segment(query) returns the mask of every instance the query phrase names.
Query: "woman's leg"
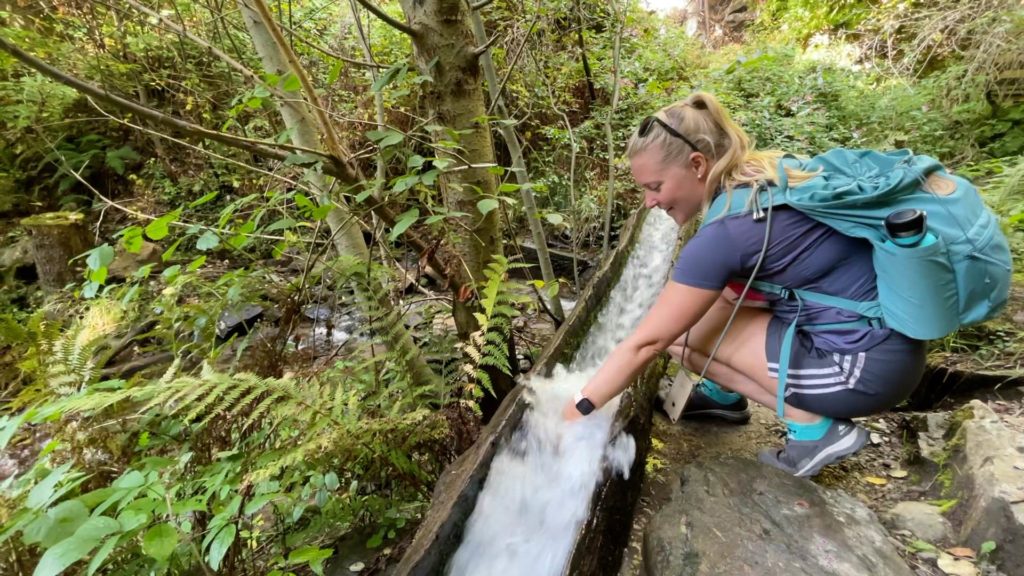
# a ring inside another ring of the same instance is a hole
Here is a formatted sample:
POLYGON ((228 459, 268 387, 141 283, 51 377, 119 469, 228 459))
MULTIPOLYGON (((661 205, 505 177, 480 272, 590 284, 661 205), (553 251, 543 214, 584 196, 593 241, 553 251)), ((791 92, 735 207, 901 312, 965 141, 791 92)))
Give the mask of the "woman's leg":
MULTIPOLYGON (((708 368, 706 376, 717 383, 769 408, 775 409, 778 380, 769 375, 765 347, 768 323, 772 314, 764 309, 741 307, 708 368)), ((684 366, 699 374, 703 369, 709 354, 733 310, 734 304, 722 297, 716 303, 693 329, 669 348, 669 353, 678 359, 686 341, 686 356, 682 358, 684 366)), ((814 422, 820 420, 821 416, 785 404, 785 418, 794 422, 814 422)))

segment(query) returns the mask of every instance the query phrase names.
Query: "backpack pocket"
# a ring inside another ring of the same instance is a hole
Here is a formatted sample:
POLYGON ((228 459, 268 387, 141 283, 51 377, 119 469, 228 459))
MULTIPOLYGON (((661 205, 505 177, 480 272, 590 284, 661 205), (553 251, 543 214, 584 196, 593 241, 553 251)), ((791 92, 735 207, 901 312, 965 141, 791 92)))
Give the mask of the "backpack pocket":
POLYGON ((934 242, 925 242, 913 247, 903 247, 887 242, 874 244, 873 257, 880 303, 885 322, 891 328, 909 337, 924 340, 942 338, 959 327, 959 308, 958 293, 955 276, 946 245, 942 238, 929 236, 934 242))

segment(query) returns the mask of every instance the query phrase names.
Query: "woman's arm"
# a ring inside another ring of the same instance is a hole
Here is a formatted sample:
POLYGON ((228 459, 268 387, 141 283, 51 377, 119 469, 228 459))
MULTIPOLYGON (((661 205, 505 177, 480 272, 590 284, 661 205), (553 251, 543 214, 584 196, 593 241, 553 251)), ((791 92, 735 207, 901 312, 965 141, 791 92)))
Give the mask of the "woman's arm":
MULTIPOLYGON (((654 305, 634 332, 614 349, 582 391, 583 395, 599 408, 624 390, 658 354, 666 349, 703 316, 721 294, 721 291, 700 289, 670 281, 662 291, 654 305)), ((566 420, 573 420, 581 416, 571 399, 562 411, 566 420)))

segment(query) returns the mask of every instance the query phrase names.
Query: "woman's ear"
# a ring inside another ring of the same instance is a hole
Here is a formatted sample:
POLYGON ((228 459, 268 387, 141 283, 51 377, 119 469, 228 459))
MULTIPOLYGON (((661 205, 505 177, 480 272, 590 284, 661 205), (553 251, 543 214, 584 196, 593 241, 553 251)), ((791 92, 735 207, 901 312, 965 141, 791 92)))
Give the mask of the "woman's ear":
POLYGON ((710 165, 705 156, 700 152, 694 152, 689 156, 690 166, 700 180, 703 180, 707 175, 710 169, 710 165))

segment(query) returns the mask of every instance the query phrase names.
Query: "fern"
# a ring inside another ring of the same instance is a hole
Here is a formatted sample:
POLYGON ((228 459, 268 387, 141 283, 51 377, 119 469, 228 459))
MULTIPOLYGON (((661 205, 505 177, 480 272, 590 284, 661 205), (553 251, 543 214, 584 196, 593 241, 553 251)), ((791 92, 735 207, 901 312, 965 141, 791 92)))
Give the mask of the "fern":
POLYGON ((474 396, 482 395, 481 389, 491 395, 495 395, 492 379, 484 368, 491 367, 511 376, 511 365, 508 356, 508 340, 512 334, 512 319, 520 315, 515 306, 530 302, 529 298, 514 291, 515 285, 508 280, 508 270, 528 266, 521 263, 512 262, 500 255, 495 255, 492 262, 484 269, 485 280, 480 287, 480 312, 473 313, 480 328, 469 336, 469 341, 462 344, 462 349, 466 357, 462 370, 476 380, 476 385, 468 388, 474 396))

